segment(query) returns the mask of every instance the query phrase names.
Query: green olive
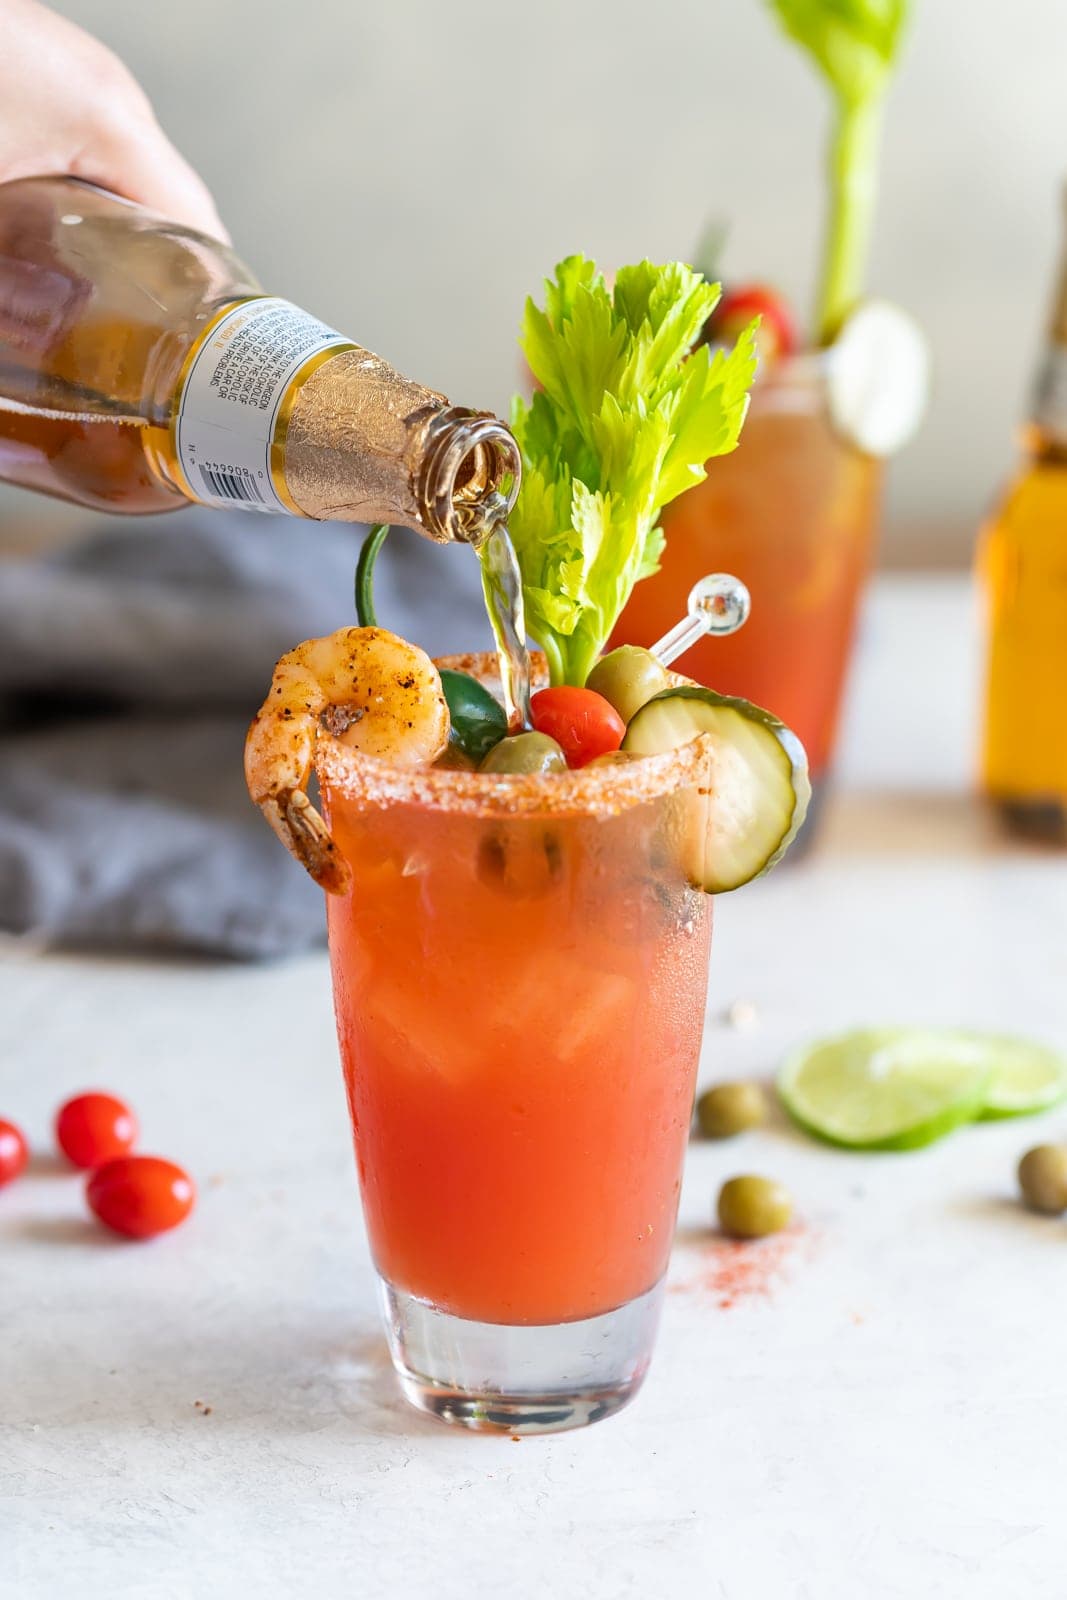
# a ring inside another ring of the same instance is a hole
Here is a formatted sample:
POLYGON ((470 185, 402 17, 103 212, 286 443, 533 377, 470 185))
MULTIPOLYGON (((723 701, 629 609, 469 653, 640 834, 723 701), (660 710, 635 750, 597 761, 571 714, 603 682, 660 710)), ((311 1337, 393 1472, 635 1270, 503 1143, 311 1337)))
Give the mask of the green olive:
POLYGON ((586 687, 602 695, 627 723, 654 695, 671 686, 666 669, 647 649, 624 644, 600 658, 588 676, 586 687))
POLYGON ((1018 1169, 1018 1179, 1024 1201, 1032 1210, 1057 1216, 1067 1210, 1067 1147, 1052 1145, 1041 1145, 1031 1149, 1021 1159, 1018 1169))
POLYGON ((792 1201, 787 1190, 775 1181, 755 1175, 746 1175, 731 1179, 722 1186, 718 1199, 718 1218, 722 1231, 730 1236, 741 1239, 759 1238, 782 1230, 789 1225, 792 1213, 792 1201))
POLYGON ((766 1117, 766 1098, 760 1086, 753 1082, 721 1083, 705 1091, 696 1102, 696 1115, 700 1132, 705 1138, 718 1139, 731 1137, 763 1123, 766 1117))
POLYGON ((560 745, 550 737, 540 732, 523 732, 503 739, 492 748, 482 761, 480 770, 487 773, 515 775, 562 772, 567 770, 566 758, 560 745))

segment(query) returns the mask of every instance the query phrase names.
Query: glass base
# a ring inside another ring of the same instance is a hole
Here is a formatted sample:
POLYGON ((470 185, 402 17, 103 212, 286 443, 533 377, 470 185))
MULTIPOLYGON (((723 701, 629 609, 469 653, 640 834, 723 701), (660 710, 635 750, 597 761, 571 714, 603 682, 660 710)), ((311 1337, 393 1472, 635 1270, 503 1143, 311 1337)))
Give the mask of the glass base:
POLYGON ((601 1420, 624 1407, 640 1388, 650 1359, 664 1293, 663 1279, 647 1293, 606 1314, 578 1321, 546 1325, 506 1325, 467 1320, 440 1310, 379 1279, 390 1354, 406 1398, 418 1408, 441 1419, 473 1430, 523 1435, 564 1431, 601 1420))

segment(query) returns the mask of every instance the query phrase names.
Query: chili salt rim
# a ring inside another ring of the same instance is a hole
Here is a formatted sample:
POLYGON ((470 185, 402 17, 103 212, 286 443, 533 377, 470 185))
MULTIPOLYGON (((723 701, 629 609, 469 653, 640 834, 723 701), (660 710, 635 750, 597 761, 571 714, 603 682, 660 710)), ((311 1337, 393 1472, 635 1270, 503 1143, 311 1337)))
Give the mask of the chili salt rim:
MULTIPOLYGON (((400 767, 359 752, 322 730, 316 741, 315 770, 327 802, 337 798, 377 807, 405 804, 470 816, 575 816, 610 817, 637 806, 651 802, 709 775, 712 741, 706 733, 680 748, 628 762, 555 774, 504 775, 434 767, 400 767)), ((441 657, 435 665, 467 673, 490 685, 494 679, 495 657, 486 654, 441 657)), ((544 656, 533 652, 531 660, 535 685, 547 681, 544 656)), ((675 682, 689 681, 671 673, 675 682)))

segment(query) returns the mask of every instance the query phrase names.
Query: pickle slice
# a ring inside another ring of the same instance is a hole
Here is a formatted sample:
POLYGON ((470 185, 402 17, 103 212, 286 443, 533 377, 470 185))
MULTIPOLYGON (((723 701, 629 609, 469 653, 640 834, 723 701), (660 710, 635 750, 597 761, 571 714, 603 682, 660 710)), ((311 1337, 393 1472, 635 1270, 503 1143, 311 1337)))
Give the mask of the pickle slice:
POLYGON ((680 747, 701 735, 709 735, 714 751, 710 792, 694 796, 697 826, 691 842, 690 873, 695 884, 712 894, 734 890, 771 868, 783 856, 803 823, 811 794, 806 755, 798 738, 778 718, 743 699, 725 696, 693 684, 662 691, 639 709, 629 722, 621 749, 639 755, 651 755, 680 747))

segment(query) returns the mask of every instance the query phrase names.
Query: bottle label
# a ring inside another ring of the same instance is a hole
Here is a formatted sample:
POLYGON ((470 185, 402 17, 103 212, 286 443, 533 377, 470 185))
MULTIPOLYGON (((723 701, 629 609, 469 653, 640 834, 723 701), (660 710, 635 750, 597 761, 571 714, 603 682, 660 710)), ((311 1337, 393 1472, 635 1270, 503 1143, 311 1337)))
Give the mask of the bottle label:
POLYGON ((278 445, 292 397, 305 376, 323 355, 352 347, 351 340, 286 300, 259 296, 228 306, 207 329, 188 359, 174 423, 174 450, 192 498, 210 505, 278 512, 297 512, 285 489, 278 445))
POLYGON ((1067 349, 1057 344, 1051 344, 1047 349, 1036 380, 1031 419, 1041 431, 1057 441, 1067 440, 1067 349))

